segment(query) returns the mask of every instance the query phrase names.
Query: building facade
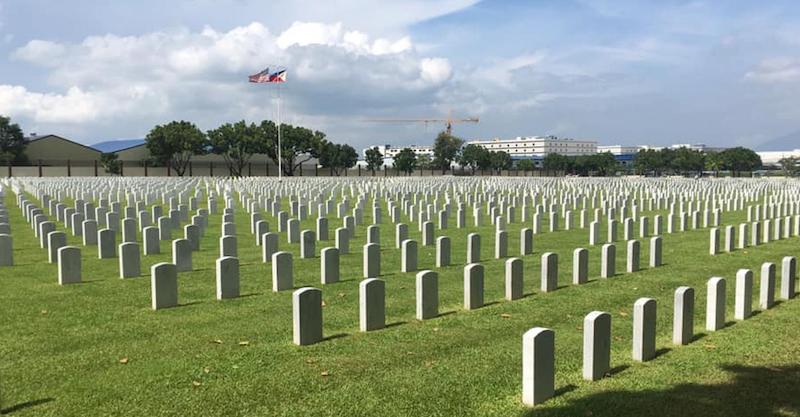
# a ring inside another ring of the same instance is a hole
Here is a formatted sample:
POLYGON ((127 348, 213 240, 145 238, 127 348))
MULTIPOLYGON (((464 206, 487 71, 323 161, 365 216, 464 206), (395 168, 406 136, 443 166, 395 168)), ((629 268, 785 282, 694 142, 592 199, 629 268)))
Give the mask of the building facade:
POLYGON ((559 138, 555 136, 534 136, 532 137, 520 137, 505 140, 497 138, 488 140, 477 140, 469 141, 468 144, 480 146, 490 151, 502 151, 507 153, 514 159, 540 159, 547 155, 552 153, 570 156, 590 155, 597 152, 597 142, 589 140, 578 140, 566 138, 559 138))
POLYGON ((45 164, 64 164, 68 161, 95 161, 100 159, 101 152, 93 148, 70 140, 56 135, 44 135, 30 138, 25 150, 25 154, 31 163, 36 163, 40 161, 45 164))
POLYGON ((417 157, 424 155, 433 158, 433 146, 417 145, 395 146, 387 144, 383 145, 375 145, 362 149, 362 160, 358 162, 358 165, 366 166, 365 159, 366 161, 366 151, 373 148, 378 148, 378 151, 384 156, 384 166, 389 167, 393 167, 394 159, 400 151, 406 148, 411 149, 417 157))
POLYGON ((779 165, 779 161, 782 159, 791 157, 800 158, 800 149, 796 149, 792 151, 767 151, 757 152, 762 161, 763 165, 771 166, 775 166, 779 165))

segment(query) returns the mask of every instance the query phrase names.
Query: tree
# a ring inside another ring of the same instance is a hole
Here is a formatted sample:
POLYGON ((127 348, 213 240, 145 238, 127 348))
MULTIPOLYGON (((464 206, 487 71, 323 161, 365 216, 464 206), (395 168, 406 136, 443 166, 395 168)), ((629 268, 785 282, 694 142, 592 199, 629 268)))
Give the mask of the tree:
POLYGON ((517 169, 520 169, 524 171, 531 171, 535 169, 535 163, 531 160, 527 159, 517 160, 516 163, 517 169))
POLYGON ((417 167, 420 169, 431 169, 435 168, 433 159, 432 159, 430 155, 424 154, 422 154, 417 156, 417 167))
POLYGON ((11 123, 10 117, 0 116, 0 159, 6 163, 17 162, 22 162, 28 160, 25 156, 24 151, 28 141, 25 138, 22 130, 17 123, 11 123))
POLYGON ((511 169, 513 162, 509 154, 502 151, 497 152, 491 152, 490 161, 491 159, 491 167, 495 170, 499 172, 505 169, 511 169))
POLYGON ((329 142, 324 145, 324 149, 320 154, 319 161, 320 165, 326 168, 330 168, 333 170, 334 174, 338 176, 341 169, 347 169, 352 167, 356 164, 358 157, 357 153, 352 146, 344 144, 334 144, 329 142))
POLYGON ((664 171, 674 170, 673 161, 676 155, 676 151, 672 149, 666 148, 661 150, 649 149, 641 149, 636 155, 634 159, 634 169, 641 174, 652 173, 655 175, 661 175, 664 171))
POLYGON ((183 176, 193 155, 205 154, 207 150, 206 136, 194 124, 187 121, 174 121, 164 125, 158 125, 151 130, 146 137, 146 145, 150 153, 157 163, 164 165, 169 164, 179 176, 183 176))
MULTIPOLYGON (((314 158, 318 158, 328 142, 325 138, 325 134, 319 131, 313 131, 303 127, 281 124, 281 153, 280 157, 282 164, 283 174, 290 176, 294 175, 296 169, 306 162, 314 158)), ((268 143, 266 153, 275 164, 278 165, 277 127, 272 121, 264 120, 259 127, 268 143)))
POLYGON ((779 160, 778 162, 785 176, 790 177, 796 176, 800 171, 800 158, 792 156, 788 157, 785 157, 779 160))
POLYGON ((452 163, 456 158, 464 142, 462 139, 454 136, 445 132, 440 132, 435 140, 433 152, 434 153, 433 166, 441 169, 442 175, 450 168, 452 163))
POLYGON ((701 173, 705 167, 705 154, 700 151, 690 149, 685 147, 675 150, 675 155, 672 161, 671 166, 675 171, 680 172, 701 173))
POLYGON ((613 154, 609 152, 602 152, 604 153, 599 153, 592 156, 595 168, 599 174, 604 176, 612 174, 615 174, 619 166, 613 154))
POLYGON ((482 170, 490 169, 492 166, 492 156, 493 152, 491 152, 484 148, 482 152, 478 154, 477 163, 478 167, 482 170))
POLYGON ((111 152, 113 153, 101 153, 99 161, 106 173, 117 175, 121 174, 122 168, 122 163, 118 159, 118 154, 111 152))
POLYGON ((229 169, 230 174, 237 177, 241 176, 244 168, 249 162, 253 154, 260 153, 265 153, 268 145, 268 141, 262 130, 252 123, 248 125, 244 120, 232 124, 227 123, 207 132, 208 142, 210 146, 210 152, 218 155, 222 155, 229 169))
POLYGON ((762 166, 761 158, 753 151, 749 149, 741 147, 733 147, 720 152, 720 156, 723 161, 723 168, 731 171, 735 177, 735 175, 744 171, 754 171, 762 166))
POLYGON ((714 171, 715 176, 719 176, 719 172, 722 168, 724 163, 723 157, 717 152, 707 152, 705 162, 705 167, 707 170, 714 171))
POLYGON ((381 153, 377 147, 373 147, 366 150, 365 155, 365 161, 368 167, 374 175, 375 170, 381 168, 384 162, 384 157, 381 153))
POLYGON ((549 153, 543 158, 542 165, 545 170, 552 171, 568 171, 570 167, 570 160, 567 156, 555 153, 549 153))
POLYGON ((417 157, 415 153, 409 148, 403 148, 394 158, 394 167, 400 171, 409 174, 413 172, 417 166, 417 157))
POLYGON ((483 147, 473 144, 468 144, 462 149, 458 158, 458 161, 460 165, 471 168, 473 172, 477 167, 485 168, 490 165, 489 151, 483 147), (489 162, 485 166, 482 166, 481 162, 485 162, 489 162))

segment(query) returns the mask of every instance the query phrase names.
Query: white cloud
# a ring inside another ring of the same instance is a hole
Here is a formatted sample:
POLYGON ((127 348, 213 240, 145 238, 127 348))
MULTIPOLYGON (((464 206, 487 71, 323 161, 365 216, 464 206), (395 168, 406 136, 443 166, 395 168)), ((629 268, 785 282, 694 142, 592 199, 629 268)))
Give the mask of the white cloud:
POLYGON ((285 49, 294 45, 304 46, 311 45, 335 45, 341 37, 341 22, 331 25, 315 22, 295 22, 279 36, 276 43, 280 48, 285 49))
POLYGON ((27 91, 24 87, 18 86, 0 85, 0 108, 13 116, 24 114, 32 115, 37 121, 45 123, 74 123, 91 121, 99 114, 102 108, 100 104, 101 98, 96 95, 87 93, 76 87, 71 88, 64 94, 38 93, 27 91))
POLYGON ((447 59, 441 58, 425 58, 420 63, 420 77, 425 81, 434 84, 440 84, 448 80, 452 74, 452 68, 447 59))
POLYGON ((23 47, 18 49, 13 53, 13 57, 20 60, 37 63, 44 66, 57 66, 67 49, 62 45, 51 41, 35 40, 31 40, 23 47))
POLYGON ((327 24, 316 22, 295 22, 278 37, 275 44, 280 48, 285 49, 295 46, 321 45, 326 46, 341 47, 350 52, 359 54, 378 55, 395 54, 410 51, 413 47, 410 38, 406 36, 394 41, 384 38, 379 38, 372 42, 368 34, 358 31, 351 31, 343 32, 341 23, 327 24))
MULTIPOLYGON (((175 119, 191 119, 204 128, 211 128, 222 122, 249 117, 263 118, 272 116, 270 86, 248 84, 246 77, 267 65, 282 64, 288 68, 290 81, 284 87, 285 115, 296 122, 311 121, 326 123, 338 114, 354 118, 359 115, 395 112, 398 106, 407 103, 431 105, 437 98, 437 91, 452 78, 453 70, 447 59, 420 57, 409 37, 371 39, 368 34, 354 30, 346 31, 341 23, 296 22, 277 36, 261 23, 253 23, 222 32, 207 26, 198 32, 181 29, 148 33, 138 36, 91 36, 78 43, 63 43, 40 40, 31 41, 12 54, 17 60, 45 68, 50 88, 42 92, 15 85, 0 85, 0 114, 9 114, 41 129, 50 128, 59 133, 68 123, 120 136, 141 135, 155 124, 175 119)), ((91 133, 95 139, 104 133, 91 133)), ((310 126, 325 130, 328 126, 310 126)))

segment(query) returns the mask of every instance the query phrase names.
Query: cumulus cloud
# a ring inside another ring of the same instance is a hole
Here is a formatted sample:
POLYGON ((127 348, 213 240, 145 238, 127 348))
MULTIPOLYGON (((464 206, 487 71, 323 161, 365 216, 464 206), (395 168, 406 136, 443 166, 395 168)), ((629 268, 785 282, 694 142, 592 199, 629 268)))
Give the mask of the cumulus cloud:
POLYGON ((66 51, 66 48, 62 45, 54 42, 41 40, 32 40, 23 47, 16 50, 12 56, 17 59, 38 63, 45 66, 52 66, 57 64, 61 59, 66 51))
MULTIPOLYGON (((330 120, 320 115, 347 114, 354 119, 359 115, 394 111, 401 103, 430 103, 436 101, 437 91, 451 78, 453 71, 448 59, 420 56, 409 37, 372 39, 367 33, 345 29, 341 23, 296 22, 282 33, 274 34, 263 24, 256 22, 224 32, 208 26, 198 32, 181 29, 149 33, 138 36, 91 36, 76 44, 34 40, 14 51, 13 59, 47 69, 47 82, 58 92, 39 92, 15 85, 0 85, 0 112, 24 119, 40 129, 59 124, 84 124, 118 132, 120 136, 143 134, 151 125, 174 119, 192 119, 206 129, 222 122, 248 117, 263 118, 272 116, 269 86, 247 84, 246 76, 268 65, 281 64, 289 69, 289 82, 284 87, 286 115, 297 123, 330 120)), ((322 130, 329 126, 311 126, 322 130)))
POLYGON ((420 75, 422 80, 435 84, 439 84, 450 78, 452 71, 452 69, 447 59, 441 58, 425 58, 420 63, 420 75))
POLYGON ((315 22, 295 22, 277 38, 276 44, 281 48, 286 48, 293 45, 305 46, 314 44, 317 45, 335 45, 341 37, 341 22, 331 25, 315 22))
POLYGON ((29 92, 26 88, 19 86, 0 85, 0 109, 15 109, 17 113, 30 114, 36 120, 47 123, 59 123, 86 122, 94 119, 102 107, 100 104, 101 98, 96 95, 85 92, 77 87, 72 87, 64 94, 39 93, 29 92))

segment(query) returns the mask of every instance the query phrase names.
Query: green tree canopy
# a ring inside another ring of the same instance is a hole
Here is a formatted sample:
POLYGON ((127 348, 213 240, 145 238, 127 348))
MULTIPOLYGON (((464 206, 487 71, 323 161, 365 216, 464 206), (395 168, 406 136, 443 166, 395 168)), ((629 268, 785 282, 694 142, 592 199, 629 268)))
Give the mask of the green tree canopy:
POLYGON ((753 171, 760 168, 762 164, 761 158, 753 151, 749 149, 741 147, 735 147, 723 150, 720 155, 723 161, 723 168, 730 170, 735 175, 739 174, 746 171, 753 171))
POLYGON ((269 143, 264 131, 252 123, 248 125, 244 120, 232 124, 227 123, 207 132, 211 152, 223 156, 232 176, 241 176, 244 168, 249 162, 253 154, 260 153, 266 153, 269 143))
POLYGON ((417 155, 417 162, 416 167, 423 170, 436 168, 438 167, 434 165, 434 161, 430 155, 425 154, 417 155))
MULTIPOLYGON (((325 134, 319 131, 315 131, 302 127, 282 124, 281 129, 281 155, 283 174, 289 176, 293 176, 296 170, 304 163, 314 158, 318 158, 328 142, 325 138, 325 134)), ((265 120, 259 126, 268 143, 266 153, 275 164, 278 165, 277 128, 273 121, 265 120)))
POLYGON ((552 171, 560 171, 567 172, 571 167, 571 162, 570 158, 564 155, 559 154, 555 153, 549 153, 543 158, 542 165, 545 170, 552 171))
POLYGON ((489 151, 483 147, 473 144, 467 144, 462 150, 459 156, 458 161, 462 166, 471 168, 473 171, 477 168, 488 168, 490 162, 489 151), (481 166, 481 162, 487 162, 485 166, 481 166))
POLYGON ((324 150, 320 153, 319 162, 321 166, 332 169, 335 175, 339 175, 341 169, 347 169, 353 167, 356 163, 358 159, 357 153, 352 146, 345 144, 326 143, 324 146, 324 150))
POLYGON ((724 162, 723 158, 719 152, 706 152, 705 167, 707 170, 714 171, 716 175, 719 175, 719 171, 723 168, 724 162))
POLYGON ((374 173, 376 169, 380 169, 384 162, 384 157, 377 147, 373 147, 365 150, 365 161, 369 169, 374 173))
MULTIPOLYGON (((571 171, 579 175, 585 176, 595 174, 603 175, 612 168, 604 154, 594 154, 590 155, 581 155, 574 158, 571 171)), ((617 163, 612 154, 611 160, 613 166, 617 163)))
POLYGON ((525 171, 531 171, 535 169, 535 165, 534 161, 527 159, 523 159, 516 161, 516 168, 525 171))
POLYGON ((444 173, 450 168, 453 161, 455 161, 464 142, 463 140, 445 132, 440 132, 435 140, 433 152, 434 153, 433 166, 439 168, 444 173))
POLYGON ((680 172, 701 173, 705 167, 705 155, 702 151, 694 150, 684 147, 682 147, 675 150, 674 158, 672 160, 671 166, 675 171, 680 172))
POLYGON ((746 171, 752 171, 761 167, 762 163, 757 153, 749 149, 741 147, 730 148, 719 152, 704 152, 683 147, 677 149, 665 148, 658 150, 648 149, 639 151, 634 160, 634 166, 637 172, 641 174, 652 173, 658 175, 664 172, 687 173, 687 172, 696 173, 706 169, 715 171, 730 170, 734 175, 746 171))
POLYGON ((499 151, 497 152, 491 152, 490 155, 491 166, 494 170, 499 171, 506 169, 511 169, 513 162, 509 154, 503 151, 499 151))
POLYGON ((160 164, 169 164, 179 176, 183 176, 193 155, 206 154, 206 135, 192 123, 187 121, 174 121, 164 125, 158 125, 151 130, 146 137, 146 145, 153 158, 160 164))
POLYGON ((409 148, 403 148, 394 158, 394 167, 400 171, 407 174, 412 173, 416 169, 417 165, 417 157, 415 153, 409 148))
POLYGON ((0 116, 0 160, 7 162, 5 163, 16 162, 22 162, 27 159, 24 153, 27 143, 22 130, 18 124, 12 123, 10 117, 0 116))
POLYGON ((800 173, 800 158, 792 156, 790 157, 785 157, 779 160, 778 162, 785 176, 789 177, 793 177, 800 173))
POLYGON ((118 154, 111 152, 109 153, 103 153, 100 155, 99 162, 106 172, 115 175, 121 174, 122 170, 122 164, 118 158, 118 154))

